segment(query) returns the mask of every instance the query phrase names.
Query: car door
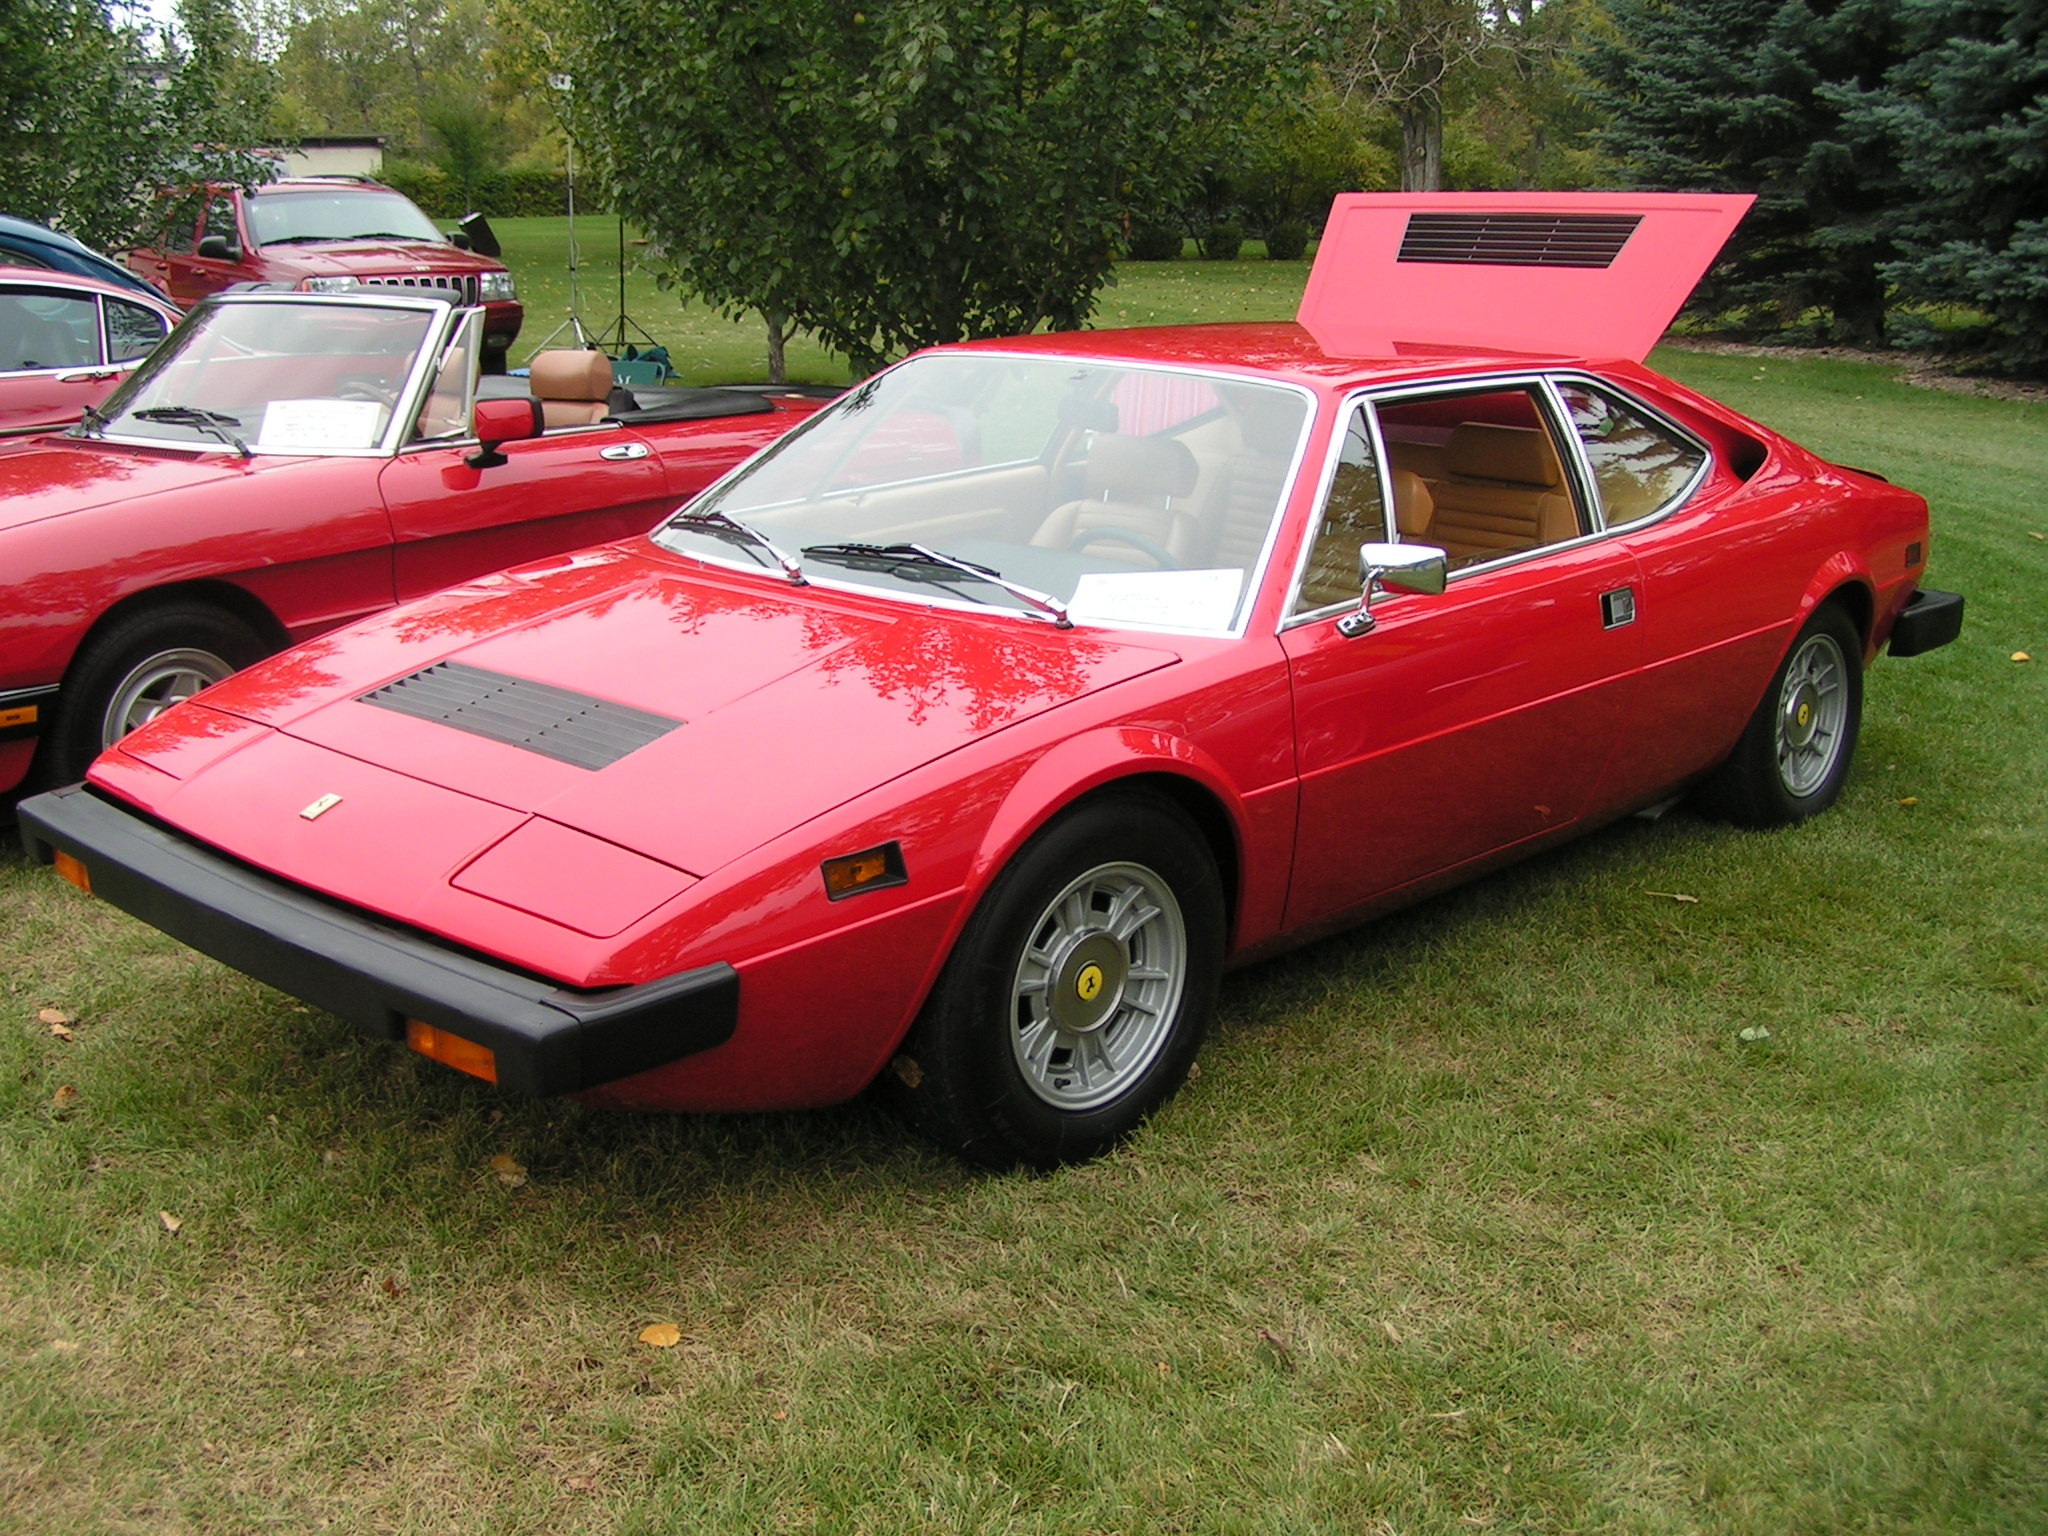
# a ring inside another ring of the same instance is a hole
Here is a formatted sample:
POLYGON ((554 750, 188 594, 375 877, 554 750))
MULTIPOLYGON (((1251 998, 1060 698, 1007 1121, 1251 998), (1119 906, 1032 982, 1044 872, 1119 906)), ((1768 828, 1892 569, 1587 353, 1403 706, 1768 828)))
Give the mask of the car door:
POLYGON ((1600 537, 1572 455, 1560 454, 1555 408, 1540 380, 1511 380, 1352 402, 1282 637, 1293 685, 1300 794, 1296 855, 1285 920, 1292 929, 1332 920, 1446 871, 1569 827, 1586 811, 1622 730, 1640 654, 1632 612, 1638 567, 1627 548, 1600 537), (1389 540, 1446 548, 1454 570, 1442 596, 1396 592, 1373 604, 1373 629, 1349 638, 1334 621, 1357 606, 1357 544, 1389 540))
POLYGON ((31 284, 0 285, 0 434, 11 434, 70 424, 111 389, 114 376, 102 367, 98 298, 92 292, 31 284))
POLYGON ((503 444, 501 464, 473 465, 478 445, 466 434, 479 374, 482 314, 473 310, 464 317, 444 351, 415 426, 415 440, 384 466, 379 484, 395 537, 395 574, 401 601, 509 565, 645 531, 675 505, 659 458, 641 437, 614 424, 559 428, 533 439, 503 444))
POLYGON ((191 294, 173 294, 182 303, 188 304, 253 276, 247 260, 250 250, 241 227, 238 192, 228 188, 213 188, 209 194, 193 250, 185 269, 184 280, 191 294), (223 241, 229 255, 207 254, 216 249, 208 241, 223 241))

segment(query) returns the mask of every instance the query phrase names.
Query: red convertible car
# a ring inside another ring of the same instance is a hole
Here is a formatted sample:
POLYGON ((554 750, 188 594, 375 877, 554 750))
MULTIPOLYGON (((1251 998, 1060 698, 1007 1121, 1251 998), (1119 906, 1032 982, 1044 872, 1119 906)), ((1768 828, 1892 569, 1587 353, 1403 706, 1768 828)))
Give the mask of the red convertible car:
POLYGON ((1273 953, 1693 788, 1741 823, 1793 823, 1828 806, 1851 770, 1866 663, 1952 639, 1962 600, 1919 588, 1929 549, 1925 502, 1871 474, 1835 466, 1638 364, 1747 203, 1723 197, 1346 197, 1338 201, 1297 323, 1048 335, 931 350, 874 376, 643 536, 469 582, 281 655, 160 716, 96 761, 87 782, 23 805, 28 846, 73 881, 234 965, 434 1059, 512 1089, 653 1110, 823 1106, 877 1083, 920 1127, 977 1161, 1045 1165, 1098 1153, 1132 1129, 1186 1077, 1226 963, 1273 953))
POLYGON ((597 352, 542 353, 529 379, 478 378, 485 313, 434 297, 252 293, 206 300, 119 390, 70 432, 0 444, 0 793, 35 771, 45 783, 77 780, 100 750, 179 699, 292 642, 485 571, 645 529, 818 406, 799 394, 733 389, 664 389, 614 393, 609 363, 597 352))

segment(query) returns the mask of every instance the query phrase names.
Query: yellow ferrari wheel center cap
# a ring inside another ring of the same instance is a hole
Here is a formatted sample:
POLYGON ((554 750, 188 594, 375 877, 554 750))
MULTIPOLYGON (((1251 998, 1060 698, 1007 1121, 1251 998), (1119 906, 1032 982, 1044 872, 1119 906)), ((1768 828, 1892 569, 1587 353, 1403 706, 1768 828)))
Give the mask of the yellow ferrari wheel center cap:
POLYGON ((1810 723, 1812 712, 1812 705, 1802 702, 1798 711, 1798 724, 1803 727, 1810 723))
POLYGON ((1092 1002, 1101 992, 1105 979, 1101 966, 1092 963, 1083 967, 1077 975, 1075 984, 1077 996, 1084 1002, 1092 1002))

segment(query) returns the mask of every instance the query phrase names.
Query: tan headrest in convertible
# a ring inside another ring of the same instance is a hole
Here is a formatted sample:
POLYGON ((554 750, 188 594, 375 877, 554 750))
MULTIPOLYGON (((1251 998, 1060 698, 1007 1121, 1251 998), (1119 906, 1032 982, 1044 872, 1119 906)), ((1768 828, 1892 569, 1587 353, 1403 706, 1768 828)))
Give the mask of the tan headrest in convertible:
POLYGON ((603 353, 597 351, 560 349, 541 352, 530 363, 529 388, 534 397, 544 401, 606 402, 613 386, 611 362, 603 353))
POLYGON ((1100 434, 1091 443, 1084 471, 1084 493, 1087 500, 1142 501, 1154 498, 1185 497, 1193 493, 1199 477, 1199 467, 1192 453, 1182 442, 1169 438, 1100 434))
POLYGON ((1552 489, 1562 483, 1561 470, 1546 434, 1542 430, 1468 422, 1455 425, 1443 451, 1443 464, 1447 474, 1552 489))
POLYGON ((1396 522, 1400 533, 1405 537, 1422 538, 1428 531, 1435 512, 1434 500, 1427 485, 1417 474, 1396 468, 1391 476, 1396 522))

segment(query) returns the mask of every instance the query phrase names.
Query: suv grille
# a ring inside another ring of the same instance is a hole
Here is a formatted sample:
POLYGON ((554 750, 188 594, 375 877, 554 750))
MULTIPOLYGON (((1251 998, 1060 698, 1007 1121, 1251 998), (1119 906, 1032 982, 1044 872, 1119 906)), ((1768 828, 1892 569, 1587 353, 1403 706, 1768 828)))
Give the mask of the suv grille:
POLYGON ((478 300, 478 277, 473 274, 418 274, 406 276, 363 276, 358 279, 366 287, 380 287, 450 294, 464 305, 474 305, 478 300))

